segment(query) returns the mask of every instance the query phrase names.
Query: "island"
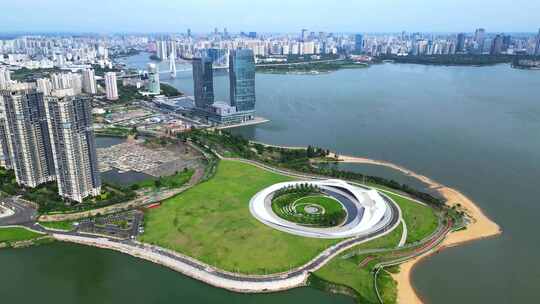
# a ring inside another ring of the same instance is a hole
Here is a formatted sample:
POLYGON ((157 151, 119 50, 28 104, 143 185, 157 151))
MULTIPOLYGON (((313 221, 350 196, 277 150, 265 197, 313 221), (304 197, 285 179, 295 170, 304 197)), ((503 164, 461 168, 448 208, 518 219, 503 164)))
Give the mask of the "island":
POLYGON ((333 72, 341 69, 364 68, 370 67, 368 63, 356 61, 348 57, 344 57, 335 55, 315 55, 311 56, 303 55, 289 55, 287 56, 258 57, 256 67, 256 71, 261 73, 280 74, 316 74, 333 72))
POLYGON ((530 69, 539 69, 540 63, 540 56, 524 55, 510 55, 502 54, 496 55, 474 54, 453 54, 451 55, 425 55, 419 56, 409 55, 405 56, 391 55, 381 55, 374 58, 374 63, 384 63, 386 62, 431 65, 454 66, 486 66, 506 63, 510 63, 513 68, 530 69))

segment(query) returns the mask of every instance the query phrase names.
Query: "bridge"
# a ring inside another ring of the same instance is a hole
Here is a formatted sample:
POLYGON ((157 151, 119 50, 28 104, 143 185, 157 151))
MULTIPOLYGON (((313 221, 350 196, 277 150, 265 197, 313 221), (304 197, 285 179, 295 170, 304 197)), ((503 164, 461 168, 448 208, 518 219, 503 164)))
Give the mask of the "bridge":
MULTIPOLYGON (((137 77, 140 75, 138 74, 129 74, 125 75, 119 76, 117 77, 118 79, 131 78, 137 77)), ((184 68, 178 69, 177 67, 176 71, 177 73, 184 72, 190 72, 192 71, 192 67, 188 67, 190 68, 184 68)), ((213 70, 228 70, 228 66, 215 66, 214 65, 213 70)), ((166 74, 170 75, 172 71, 168 70, 159 71, 160 76, 161 75, 166 74)))

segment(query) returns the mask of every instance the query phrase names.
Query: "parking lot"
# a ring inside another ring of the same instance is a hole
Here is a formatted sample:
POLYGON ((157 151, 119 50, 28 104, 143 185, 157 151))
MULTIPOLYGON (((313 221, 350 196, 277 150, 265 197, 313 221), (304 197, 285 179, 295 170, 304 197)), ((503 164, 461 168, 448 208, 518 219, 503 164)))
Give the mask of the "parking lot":
POLYGON ((156 177, 171 175, 186 168, 194 168, 197 164, 197 160, 200 159, 200 155, 198 155, 188 147, 180 144, 163 147, 150 147, 146 145, 141 141, 129 141, 124 143, 105 148, 98 149, 98 161, 100 165, 100 171, 105 172, 114 168, 122 172, 127 172, 131 171, 140 172, 156 177))
POLYGON ((123 239, 132 239, 144 232, 143 219, 143 211, 134 210, 132 211, 125 212, 89 219, 85 219, 79 222, 78 229, 78 233, 83 233, 96 234, 123 239))

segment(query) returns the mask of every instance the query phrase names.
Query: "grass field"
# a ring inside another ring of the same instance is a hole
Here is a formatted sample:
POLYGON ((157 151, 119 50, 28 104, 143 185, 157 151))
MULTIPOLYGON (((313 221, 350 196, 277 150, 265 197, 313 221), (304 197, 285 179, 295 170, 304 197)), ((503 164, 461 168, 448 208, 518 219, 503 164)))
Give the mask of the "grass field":
POLYGON ((406 243, 412 243, 421 240, 435 231, 438 225, 438 221, 437 216, 432 208, 415 203, 410 200, 391 193, 386 191, 383 191, 399 205, 408 230, 406 243))
MULTIPOLYGON (((232 161, 220 161, 216 175, 211 179, 179 195, 164 202, 160 208, 150 210, 145 215, 145 233, 140 237, 141 241, 169 248, 225 270, 254 274, 259 274, 280 272, 306 263, 323 250, 339 241, 306 238, 292 235, 270 228, 256 220, 249 212, 249 202, 252 196, 263 188, 279 182, 290 181, 290 178, 269 172, 248 164, 232 161)), ((356 256, 347 260, 335 259, 316 273, 325 279, 347 285, 370 297, 371 288, 373 283, 369 274, 370 264, 364 269, 357 269, 360 257, 356 256)), ((389 194, 401 207, 409 233, 408 241, 412 242, 428 235, 436 228, 437 218, 431 209, 395 195, 389 194)), ((356 247, 354 249, 369 248, 382 248, 396 246, 401 236, 402 229, 400 225, 395 231, 384 237, 356 247)), ((390 277, 381 276, 381 285, 388 290, 389 300, 395 293, 395 286, 390 277)))
POLYGON ((303 208, 306 205, 315 205, 324 208, 325 213, 334 213, 343 210, 342 206, 336 199, 322 195, 312 196, 304 197, 299 199, 294 202, 297 207, 297 212, 305 212, 303 208))
POLYGON ((164 202, 161 207, 147 212, 145 216, 145 233, 140 237, 141 241, 154 244, 175 250, 226 270, 257 274, 280 272, 306 263, 322 251, 340 240, 324 240, 299 237, 273 229, 261 223, 250 214, 249 203, 251 197, 263 188, 279 182, 290 181, 290 178, 275 174, 245 163, 230 161, 220 161, 215 177, 179 195, 164 202))
POLYGON ((0 228, 0 243, 5 242, 14 242, 30 240, 39 237, 43 235, 23 228, 13 227, 9 227, 11 228, 0 228))
MULTIPOLYGON (((373 276, 371 272, 374 263, 369 263, 363 267, 358 266, 367 256, 356 256, 346 259, 341 258, 342 254, 314 273, 319 277, 325 280, 350 287, 357 291, 360 295, 359 303, 378 303, 377 297, 373 287, 373 276)), ((390 248, 398 245, 403 230, 401 225, 389 234, 385 236, 367 243, 356 246, 348 251, 363 249, 390 248)), ((381 277, 379 282, 382 286, 382 293, 384 297, 385 303, 391 303, 395 302, 396 288, 395 282, 389 277, 381 277)))
MULTIPOLYGON (((325 280, 351 287, 357 291, 361 296, 360 303, 379 303, 373 288, 373 277, 371 270, 375 264, 384 259, 386 254, 360 255, 345 259, 340 258, 346 253, 336 258, 315 273, 317 276, 325 280), (368 256, 372 260, 363 267, 358 267, 368 256)), ((437 217, 432 208, 421 205, 406 198, 384 191, 389 196, 400 206, 405 221, 408 229, 407 243, 418 241, 428 236, 436 230, 438 222, 437 217)), ((391 248, 398 245, 403 230, 401 225, 387 236, 356 246, 348 251, 379 248, 391 248)), ((385 303, 396 303, 397 289, 396 284, 389 274, 383 271, 379 274, 378 283, 384 302, 385 303)))
POLYGON ((69 231, 75 228, 73 224, 75 222, 71 221, 60 221, 58 222, 39 222, 39 224, 46 228, 57 229, 62 230, 69 231))
POLYGON ((317 193, 285 193, 272 200, 272 210, 280 217, 288 221, 304 225, 319 227, 330 227, 335 226, 344 221, 347 214, 342 205, 336 199, 317 193), (311 207, 317 209, 313 214, 306 211, 305 207, 311 207))

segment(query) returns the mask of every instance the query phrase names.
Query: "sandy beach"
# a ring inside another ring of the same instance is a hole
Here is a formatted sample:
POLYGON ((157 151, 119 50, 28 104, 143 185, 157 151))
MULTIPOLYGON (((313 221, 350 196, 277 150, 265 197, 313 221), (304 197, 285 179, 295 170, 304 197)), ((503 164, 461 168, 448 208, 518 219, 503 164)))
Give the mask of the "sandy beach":
POLYGON ((404 303, 408 304, 417 303, 423 303, 411 284, 411 274, 414 267, 419 261, 436 251, 446 247, 450 247, 470 241, 496 236, 502 233, 501 229, 495 222, 491 221, 473 201, 457 190, 443 185, 427 177, 395 164, 384 161, 375 160, 366 158, 337 155, 334 155, 340 162, 349 163, 370 164, 388 167, 399 171, 407 175, 418 179, 423 182, 436 191, 447 200, 447 204, 451 206, 458 205, 470 218, 471 222, 467 227, 467 229, 451 233, 439 247, 419 257, 405 263, 400 266, 400 273, 392 275, 398 285, 398 303, 404 303))

